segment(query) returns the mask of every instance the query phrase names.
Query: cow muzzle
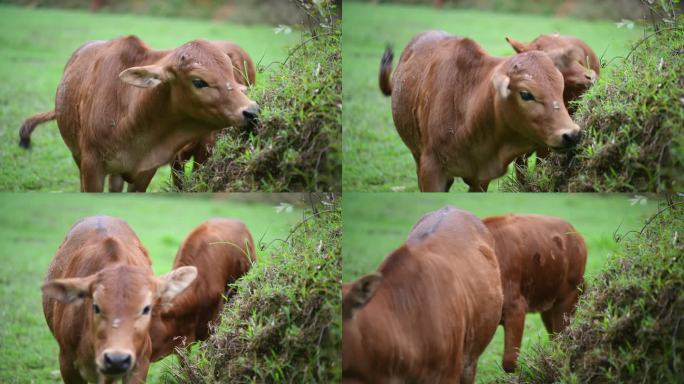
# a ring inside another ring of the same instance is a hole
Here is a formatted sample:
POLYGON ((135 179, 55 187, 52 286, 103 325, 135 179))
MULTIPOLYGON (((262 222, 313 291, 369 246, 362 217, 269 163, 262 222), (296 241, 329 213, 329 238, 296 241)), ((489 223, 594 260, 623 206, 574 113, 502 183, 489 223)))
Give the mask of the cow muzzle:
POLYGON ((243 110, 242 113, 244 120, 244 127, 251 130, 258 124, 258 119, 260 110, 259 105, 255 102, 253 102, 243 110))
POLYGON ((101 373, 108 376, 118 376, 127 373, 133 367, 134 361, 133 355, 127 351, 116 351, 108 350, 103 353, 102 363, 99 368, 101 373))
POLYGON ((560 147, 565 149, 574 147, 578 144, 581 139, 581 132, 578 128, 577 130, 573 130, 562 134, 561 137, 560 147))

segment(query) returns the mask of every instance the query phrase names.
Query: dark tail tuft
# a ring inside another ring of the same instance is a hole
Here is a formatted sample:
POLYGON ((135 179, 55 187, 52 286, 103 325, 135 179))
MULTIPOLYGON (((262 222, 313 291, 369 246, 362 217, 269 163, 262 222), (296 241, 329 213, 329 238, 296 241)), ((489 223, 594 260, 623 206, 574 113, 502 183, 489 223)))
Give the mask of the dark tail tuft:
POLYGON ((32 116, 26 119, 20 129, 19 135, 20 137, 19 145, 26 149, 30 148, 31 143, 30 138, 32 132, 36 126, 47 121, 54 120, 56 115, 54 111, 50 111, 48 112, 40 113, 32 116))
POLYGON ((393 53, 392 49, 389 44, 386 48, 381 60, 380 66, 379 79, 379 85, 380 89, 384 95, 389 96, 391 95, 392 91, 391 81, 390 77, 392 70, 393 53))

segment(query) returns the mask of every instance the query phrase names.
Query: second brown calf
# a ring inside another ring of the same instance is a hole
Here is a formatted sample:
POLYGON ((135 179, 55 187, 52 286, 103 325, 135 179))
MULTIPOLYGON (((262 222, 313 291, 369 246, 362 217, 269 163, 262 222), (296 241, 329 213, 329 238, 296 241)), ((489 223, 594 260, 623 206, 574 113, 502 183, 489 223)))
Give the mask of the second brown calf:
POLYGON ((256 257, 252 236, 244 223, 238 220, 226 219, 211 219, 201 224, 189 234, 179 249, 173 266, 174 270, 186 266, 193 266, 197 268, 197 279, 181 294, 174 300, 173 304, 153 311, 150 329, 150 334, 152 341, 152 361, 156 361, 173 352, 178 347, 189 344, 197 340, 204 340, 208 337, 210 326, 216 323, 224 303, 224 295, 228 294, 227 285, 234 282, 249 270, 256 257))
POLYGON ((501 323, 504 327, 505 335, 505 347, 502 367, 508 372, 515 370, 524 328, 525 314, 531 312, 540 312, 546 329, 552 335, 564 329, 568 322, 567 317, 573 314, 583 284, 587 253, 585 242, 572 225, 558 218, 538 215, 505 215, 485 218, 483 221, 495 239, 497 257, 501 274, 504 302, 501 323))

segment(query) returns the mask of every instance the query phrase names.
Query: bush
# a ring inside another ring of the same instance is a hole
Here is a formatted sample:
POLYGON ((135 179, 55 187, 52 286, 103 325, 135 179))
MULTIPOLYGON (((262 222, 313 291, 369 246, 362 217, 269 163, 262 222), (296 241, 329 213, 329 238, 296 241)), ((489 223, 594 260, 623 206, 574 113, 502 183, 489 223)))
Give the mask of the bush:
POLYGON ((668 22, 656 24, 652 27, 649 35, 635 44, 630 55, 615 65, 606 69, 598 83, 587 92, 577 103, 578 109, 573 119, 584 129, 584 138, 575 150, 567 153, 554 153, 545 160, 539 161, 535 169, 526 171, 526 179, 519 183, 511 178, 506 180, 504 189, 515 191, 624 192, 664 191, 681 189, 684 183, 684 115, 684 28, 675 21, 674 12, 670 11, 668 22))
POLYGON ((684 240, 684 200, 681 196, 652 217, 640 233, 630 234, 621 252, 610 260, 605 270, 592 281, 580 302, 569 327, 556 338, 545 345, 536 347, 537 351, 521 358, 518 373, 507 377, 499 382, 512 383, 681 383, 681 373, 684 366, 684 240))
MULTIPOLYGON (((337 21, 331 16, 324 22, 316 22, 314 27, 302 33, 302 42, 292 48, 287 59, 269 74, 269 78, 258 83, 249 96, 262 106, 259 124, 254 133, 237 135, 233 132, 224 133, 219 140, 209 161, 184 183, 186 191, 341 191, 341 94, 342 84, 340 39, 341 32, 337 21)), ((332 16, 334 9, 331 1, 323 3, 332 16)))
POLYGON ((340 294, 341 278, 341 211, 339 201, 326 201, 295 227, 290 234, 271 255, 267 263, 259 262, 233 286, 237 293, 228 302, 221 315, 221 324, 207 341, 200 343, 192 354, 181 350, 180 365, 170 366, 163 381, 178 383, 241 383, 264 382, 293 383, 328 383, 339 382, 341 378, 340 354, 341 342, 340 294))

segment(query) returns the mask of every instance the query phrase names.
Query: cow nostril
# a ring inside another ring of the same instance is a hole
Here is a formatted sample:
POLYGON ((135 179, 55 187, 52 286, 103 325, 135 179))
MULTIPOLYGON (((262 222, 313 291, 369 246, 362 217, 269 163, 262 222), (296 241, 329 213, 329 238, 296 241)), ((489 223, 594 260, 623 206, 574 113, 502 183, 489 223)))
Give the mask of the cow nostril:
POLYGON ((580 140, 581 136, 580 132, 572 134, 568 133, 566 133, 562 134, 562 142, 563 146, 568 147, 576 145, 580 140))
POLYGON ((259 107, 257 106, 251 106, 245 109, 244 109, 242 113, 246 120, 250 123, 255 123, 258 119, 259 111, 259 107))
POLYGON ((104 364, 105 372, 114 374, 124 372, 128 370, 131 366, 132 360, 131 354, 119 353, 104 353, 104 364))

